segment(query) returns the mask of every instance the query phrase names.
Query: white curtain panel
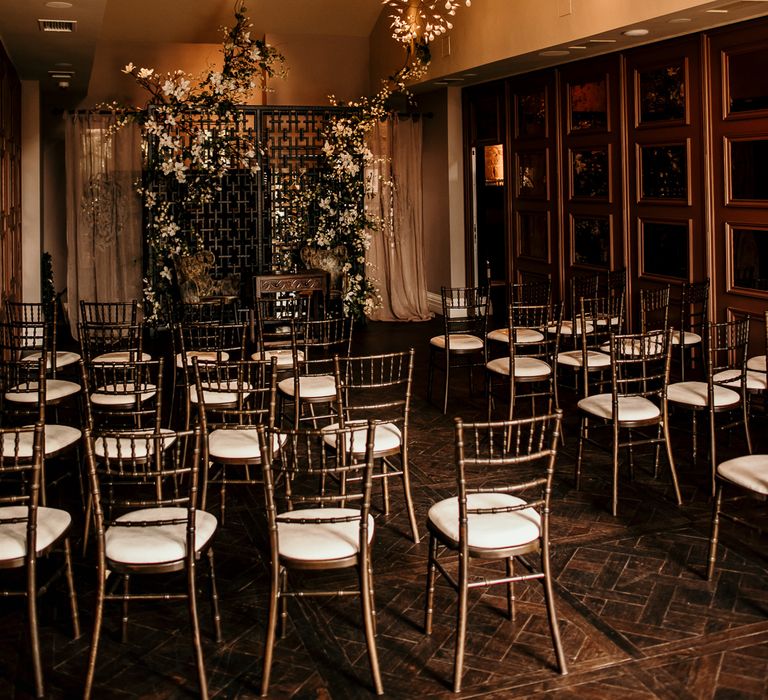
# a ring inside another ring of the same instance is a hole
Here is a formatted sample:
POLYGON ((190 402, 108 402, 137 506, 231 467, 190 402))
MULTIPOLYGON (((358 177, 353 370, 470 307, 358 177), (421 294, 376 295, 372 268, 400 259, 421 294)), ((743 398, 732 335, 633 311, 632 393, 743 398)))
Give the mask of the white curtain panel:
POLYGON ((76 338, 80 300, 95 301, 129 301, 142 298, 142 209, 141 200, 135 189, 135 183, 141 176, 141 137, 136 124, 128 124, 110 135, 110 128, 114 123, 114 116, 109 114, 70 113, 65 115, 67 230, 67 306, 70 328, 76 338))
POLYGON ((374 232, 366 260, 367 272, 377 285, 383 303, 370 316, 371 320, 392 321, 416 321, 429 319, 424 261, 424 237, 422 213, 422 125, 420 120, 393 118, 377 123, 371 134, 369 146, 376 159, 374 166, 368 174, 372 179, 374 195, 369 203, 370 211, 380 218, 382 226, 374 232))

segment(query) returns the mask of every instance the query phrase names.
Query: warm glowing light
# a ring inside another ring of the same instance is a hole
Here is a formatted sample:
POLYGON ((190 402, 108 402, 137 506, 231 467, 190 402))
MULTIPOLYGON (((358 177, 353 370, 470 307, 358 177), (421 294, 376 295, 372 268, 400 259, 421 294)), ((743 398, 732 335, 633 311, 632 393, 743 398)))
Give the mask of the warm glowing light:
MULTIPOLYGON (((453 28, 452 18, 462 3, 460 0, 382 0, 383 5, 390 7, 392 11, 390 15, 393 39, 407 44, 418 40, 429 42, 442 35, 453 28)), ((471 7, 471 0, 463 0, 465 6, 471 7)))

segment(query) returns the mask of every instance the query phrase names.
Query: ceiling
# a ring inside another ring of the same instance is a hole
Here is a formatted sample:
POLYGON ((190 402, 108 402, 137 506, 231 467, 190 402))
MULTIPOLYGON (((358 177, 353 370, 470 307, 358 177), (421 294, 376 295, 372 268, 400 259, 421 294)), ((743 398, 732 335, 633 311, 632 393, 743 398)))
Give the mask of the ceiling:
MULTIPOLYGON (((74 108, 86 96, 96 49, 118 42, 202 44, 220 44, 221 28, 232 24, 235 0, 32 0, 0 0, 0 37, 22 80, 39 80, 44 101, 53 108, 74 108), (40 19, 77 21, 76 30, 70 33, 42 33, 37 26, 40 19)), ((657 17, 643 25, 650 33, 640 37, 626 37, 621 26, 609 34, 589 36, 562 46, 543 47, 541 51, 520 55, 453 74, 433 71, 436 79, 429 84, 461 86, 575 60, 737 21, 768 14, 768 0, 713 0, 692 10, 657 17)), ((245 0, 255 35, 279 34, 368 37, 382 10, 382 0, 245 0)))
MULTIPOLYGON (((221 28, 233 24, 235 0, 70 0, 63 2, 44 0, 0 0, 0 38, 22 80, 40 80, 41 90, 51 105, 65 107, 73 106, 86 95, 95 50, 100 42, 157 42, 218 44, 221 40, 221 28), (41 32, 38 27, 38 19, 77 21, 76 30, 70 33, 41 32), (71 77, 52 77, 50 72, 73 73, 71 77), (62 82, 68 83, 68 87, 59 87, 62 82)), ((247 12, 253 24, 252 34, 314 34, 368 37, 381 12, 381 0, 246 0, 247 12)))

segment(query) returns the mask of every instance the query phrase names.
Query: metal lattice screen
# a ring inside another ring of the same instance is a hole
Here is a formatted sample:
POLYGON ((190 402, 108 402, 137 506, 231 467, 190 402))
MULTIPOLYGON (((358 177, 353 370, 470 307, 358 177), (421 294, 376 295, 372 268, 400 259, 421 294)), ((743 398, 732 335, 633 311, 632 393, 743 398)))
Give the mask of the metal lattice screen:
MULTIPOLYGON (((322 131, 332 116, 348 112, 345 108, 323 107, 242 107, 240 132, 263 147, 260 157, 261 172, 254 176, 246 168, 230 170, 221 183, 221 189, 214 200, 188 215, 190 228, 200 233, 202 245, 215 254, 213 274, 216 278, 239 273, 243 289, 248 289, 252 275, 278 270, 281 258, 280 249, 284 240, 285 222, 291 217, 291 191, 304 183, 311 182, 323 144, 322 131)), ((169 198, 175 198, 172 189, 169 198)))

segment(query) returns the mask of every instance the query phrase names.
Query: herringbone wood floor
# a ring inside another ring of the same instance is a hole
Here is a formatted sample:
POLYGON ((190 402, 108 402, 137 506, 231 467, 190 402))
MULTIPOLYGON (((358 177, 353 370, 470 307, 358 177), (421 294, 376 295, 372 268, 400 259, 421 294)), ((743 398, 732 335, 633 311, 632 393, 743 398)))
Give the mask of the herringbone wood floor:
MULTIPOLYGON (((768 602, 766 538, 726 522, 713 583, 703 580, 710 517, 705 460, 690 465, 689 437, 681 434, 674 438, 685 506, 677 508, 664 470, 658 480, 652 477, 652 456, 639 453, 634 481, 622 470, 618 518, 610 516, 608 457, 589 451, 580 492, 574 489, 573 472, 577 424, 572 398, 566 391, 561 398, 567 413, 567 441, 559 457, 552 526, 553 560, 558 612, 570 674, 560 677, 555 670, 540 586, 520 585, 516 621, 506 620, 502 589, 472 593, 463 697, 684 698, 760 698, 768 696, 768 602)), ((422 632, 426 551, 426 537, 416 546, 408 538, 408 525, 397 485, 393 484, 394 508, 389 518, 378 515, 374 553, 379 655, 386 694, 391 697, 450 696, 456 600, 448 586, 438 584, 433 635, 422 632)), ((216 549, 225 641, 215 645, 205 594, 199 598, 211 695, 223 698, 256 698, 260 681, 268 586, 259 490, 231 490, 228 499, 227 521, 217 534, 216 549)), ((371 684, 356 599, 291 600, 287 635, 276 646, 271 697, 354 698, 371 696, 371 684)), ((96 677, 98 698, 182 698, 196 695, 196 682, 184 604, 135 604, 131 611, 130 641, 119 642, 120 610, 108 606, 96 677)), ((485 404, 480 392, 470 395, 465 377, 456 377, 447 417, 425 400, 428 337, 440 331, 437 322, 418 324, 370 324, 356 334, 356 351, 378 352, 415 346, 418 364, 412 414, 411 459, 417 513, 422 528, 428 505, 453 489, 452 415, 484 417, 485 404)), ((49 698, 80 696, 88 646, 95 571, 91 559, 77 559, 76 576, 85 636, 71 641, 64 593, 56 589, 41 600, 41 637, 49 698)), ((24 698, 32 692, 24 611, 19 601, 0 601, 0 697, 24 698)), ((746 519, 765 523, 765 502, 733 505, 746 519)), ((754 425, 757 451, 768 451, 767 420, 757 416, 754 425)), ((82 521, 75 492, 64 484, 59 495, 82 521)), ((739 438, 723 448, 723 457, 737 454, 744 448, 739 438)))

